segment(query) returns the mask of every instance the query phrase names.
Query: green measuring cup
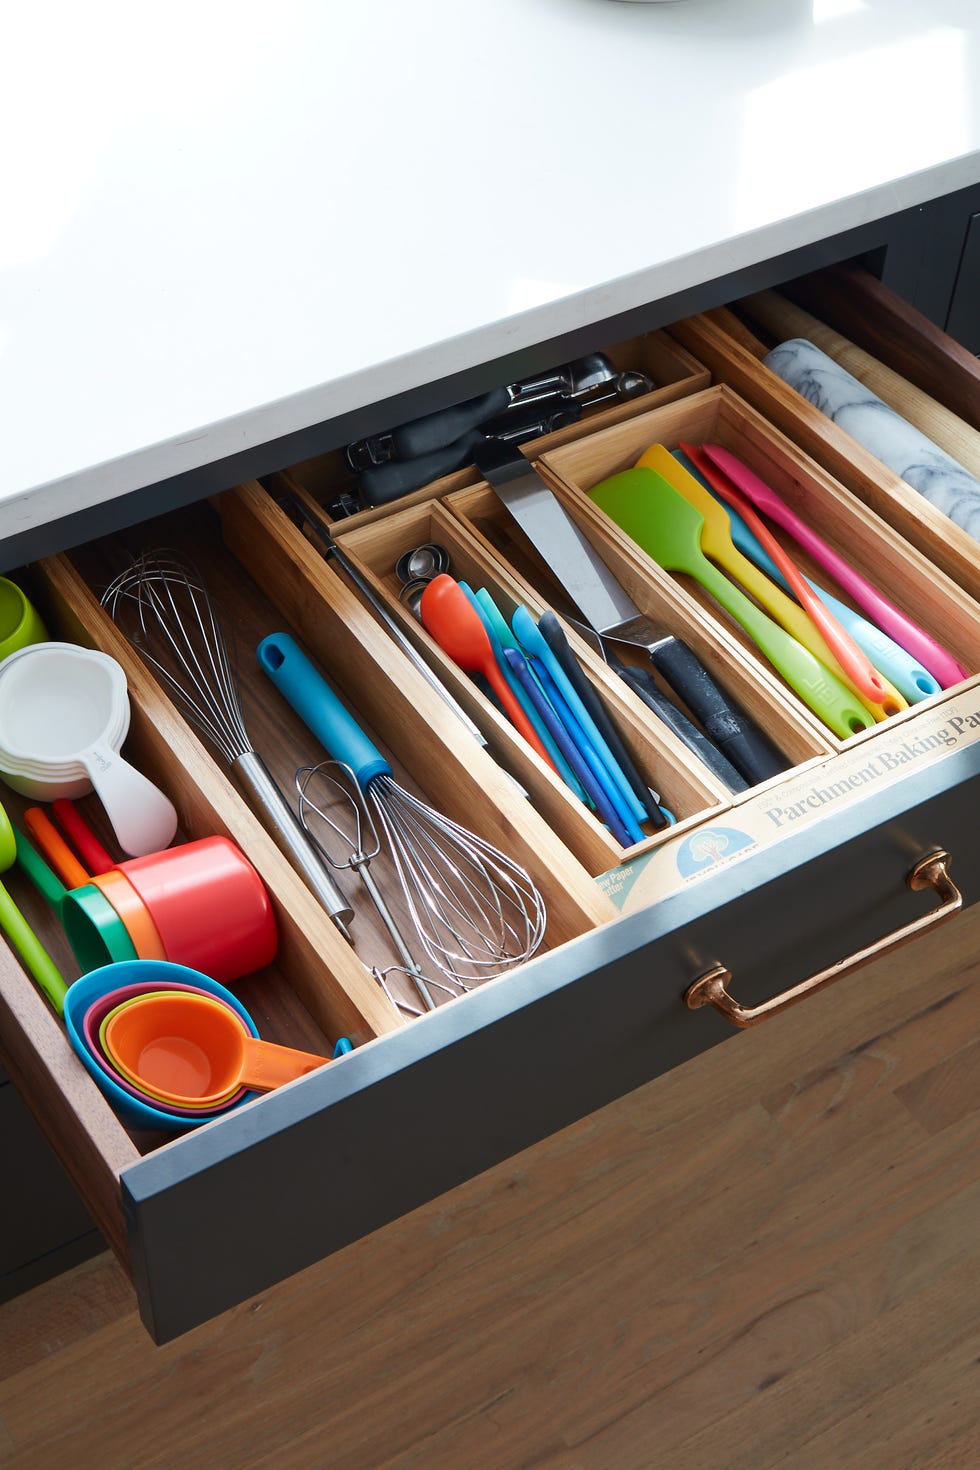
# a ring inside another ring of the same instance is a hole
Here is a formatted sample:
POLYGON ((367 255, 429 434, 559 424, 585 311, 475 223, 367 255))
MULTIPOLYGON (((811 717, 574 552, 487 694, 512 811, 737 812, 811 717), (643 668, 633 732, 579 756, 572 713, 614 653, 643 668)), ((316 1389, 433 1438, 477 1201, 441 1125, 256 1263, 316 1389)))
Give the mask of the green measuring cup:
MULTIPOLYGON (((13 829, 17 862, 37 890, 58 916, 83 974, 113 962, 135 960, 138 956, 125 924, 103 893, 92 883, 67 890, 20 830, 13 829)), ((61 1014, 61 1006, 52 1000, 61 1014)))
POLYGON ((874 725, 874 717, 829 669, 765 613, 706 557, 700 542, 705 518, 686 498, 653 469, 643 468, 624 471, 601 482, 588 493, 591 499, 665 570, 685 573, 697 581, 743 627, 767 659, 805 703, 835 734, 844 739, 874 725))
MULTIPOLYGON (((55 964, 9 895, 5 887, 0 883, 0 926, 37 984, 60 1016, 62 1012, 67 986, 55 964)), ((18 856, 18 846, 14 830, 4 808, 0 804, 0 872, 6 872, 14 863, 18 856)))

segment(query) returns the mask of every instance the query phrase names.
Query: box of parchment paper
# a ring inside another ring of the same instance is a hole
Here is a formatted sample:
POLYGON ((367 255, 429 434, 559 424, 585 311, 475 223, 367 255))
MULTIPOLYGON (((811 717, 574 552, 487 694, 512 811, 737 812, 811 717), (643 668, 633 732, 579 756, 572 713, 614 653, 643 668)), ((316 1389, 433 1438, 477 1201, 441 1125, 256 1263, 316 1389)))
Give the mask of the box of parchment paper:
POLYGON ((974 680, 968 690, 915 715, 914 729, 903 719, 890 728, 882 726, 874 735, 818 766, 810 765, 796 777, 781 784, 770 784, 756 796, 745 799, 719 820, 701 826, 597 877, 597 883, 623 914, 639 910, 789 834, 835 813, 863 796, 980 740, 980 682, 974 680))

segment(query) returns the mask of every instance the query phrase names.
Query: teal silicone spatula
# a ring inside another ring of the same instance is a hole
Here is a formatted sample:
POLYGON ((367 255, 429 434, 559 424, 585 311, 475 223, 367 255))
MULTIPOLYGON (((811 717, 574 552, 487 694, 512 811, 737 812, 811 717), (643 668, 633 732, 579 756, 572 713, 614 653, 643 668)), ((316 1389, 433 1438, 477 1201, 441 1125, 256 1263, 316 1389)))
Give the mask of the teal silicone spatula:
POLYGON ((700 547, 704 517, 654 469, 625 470, 599 483, 589 493, 591 499, 644 550, 666 570, 690 575, 742 626, 777 671, 816 715, 838 736, 844 739, 875 724, 872 716, 829 669, 768 616, 708 560, 700 547))

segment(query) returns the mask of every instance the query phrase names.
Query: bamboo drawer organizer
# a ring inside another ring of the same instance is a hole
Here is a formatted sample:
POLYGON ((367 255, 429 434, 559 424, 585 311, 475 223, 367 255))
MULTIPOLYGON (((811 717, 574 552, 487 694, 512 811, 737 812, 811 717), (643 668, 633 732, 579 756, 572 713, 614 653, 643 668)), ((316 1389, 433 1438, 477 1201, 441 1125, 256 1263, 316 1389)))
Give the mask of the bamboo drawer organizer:
MULTIPOLYGON (((643 774, 678 822, 624 851, 444 655, 399 599, 395 562, 409 547, 436 540, 449 550, 454 575, 489 589, 507 615, 517 606, 571 613, 553 577, 475 471, 462 471, 390 507, 335 522, 332 534, 487 737, 482 749, 276 497, 281 491, 322 504, 337 488, 335 455, 283 474, 35 565, 25 574, 53 635, 106 650, 126 668, 134 716, 125 751, 176 803, 182 839, 222 832, 240 844, 267 883, 281 932, 277 963, 235 987, 267 1039, 324 1053, 340 1034, 356 1043, 353 1055, 182 1138, 128 1133, 76 1060, 59 1023, 7 949, 0 950, 0 1041, 7 1064, 107 1238, 131 1269, 149 1329, 163 1341, 731 1034, 715 1014, 691 1015, 680 1002, 691 979, 723 950, 732 963, 755 961, 763 993, 799 970, 799 937, 813 929, 813 874, 840 907, 839 925, 812 938, 816 953, 905 912, 905 849, 959 839, 969 903, 980 893, 980 844, 965 808, 976 781, 972 751, 883 793, 872 813, 824 822, 815 837, 780 836, 743 863, 624 918, 594 879, 625 859, 665 851, 738 811, 757 791, 732 797, 608 669, 594 643, 569 624, 569 635, 643 774), (355 949, 344 942, 211 755, 100 606, 97 595, 133 551, 165 543, 196 561, 239 648, 248 734, 287 792, 296 769, 324 754, 256 666, 253 648, 268 632, 291 631, 392 763, 399 780, 509 854, 530 873, 547 902, 547 931, 540 957, 417 1021, 407 1021, 369 975, 385 933, 353 884, 355 949), (439 1124, 428 1131, 408 1126, 430 1107, 439 1124)), ((920 714, 965 690, 980 689, 980 605, 918 546, 910 507, 886 496, 891 525, 809 452, 810 415, 782 403, 778 424, 740 393, 743 375, 708 387, 698 361, 658 332, 645 345, 676 368, 676 382, 527 448, 546 480, 643 612, 688 643, 786 756, 788 772, 765 784, 774 791, 902 729, 913 737, 920 714), (744 459, 871 581, 938 639, 971 671, 967 683, 843 743, 831 735, 780 680, 739 629, 695 587, 661 570, 587 498, 595 482, 628 466, 654 441, 674 447, 679 439, 719 441, 744 459)), ((56 926, 16 871, 4 880, 68 976, 78 972, 56 926)), ((716 377, 722 349, 700 321, 679 331, 691 346, 710 337, 716 377)), ((26 803, 4 790, 3 802, 16 821, 26 803)), ((82 807, 98 827, 98 803, 87 797, 82 807)), ((644 365, 614 351, 616 366, 644 365)))

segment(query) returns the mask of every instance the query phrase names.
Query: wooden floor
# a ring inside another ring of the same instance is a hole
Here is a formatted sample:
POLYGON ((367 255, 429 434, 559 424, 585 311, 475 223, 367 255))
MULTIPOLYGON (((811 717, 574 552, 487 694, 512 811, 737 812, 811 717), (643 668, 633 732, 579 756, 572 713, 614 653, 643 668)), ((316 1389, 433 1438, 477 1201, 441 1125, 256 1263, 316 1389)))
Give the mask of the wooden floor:
POLYGON ((155 1350, 141 1328, 122 1274, 106 1255, 0 1309, 0 1463, 14 1470, 197 1470, 307 1470, 660 1470, 974 1470, 980 1454, 980 904, 941 932, 703 1057, 182 1340, 155 1350))

